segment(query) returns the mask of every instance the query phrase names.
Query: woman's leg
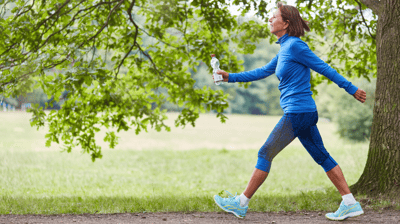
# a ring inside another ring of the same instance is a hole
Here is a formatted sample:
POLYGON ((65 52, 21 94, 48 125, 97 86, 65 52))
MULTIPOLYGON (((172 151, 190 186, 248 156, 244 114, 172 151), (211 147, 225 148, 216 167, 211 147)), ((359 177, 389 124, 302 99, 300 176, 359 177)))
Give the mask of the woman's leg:
POLYGON ((358 216, 364 213, 360 204, 356 200, 353 195, 352 195, 346 182, 343 174, 338 164, 326 173, 331 181, 336 187, 340 193, 343 199, 338 210, 334 213, 326 213, 325 217, 332 220, 343 220, 347 218, 352 217, 358 216))
POLYGON ((333 220, 343 220, 349 217, 357 216, 363 214, 363 211, 360 205, 354 198, 349 189, 342 172, 340 168, 336 162, 329 154, 326 150, 323 144, 320 134, 316 125, 318 118, 317 112, 313 114, 304 114, 301 120, 305 121, 308 125, 303 125, 301 131, 300 129, 297 135, 300 141, 309 153, 318 164, 322 166, 325 171, 332 182, 336 187, 342 196, 343 200, 338 210, 334 213, 330 213, 326 214, 326 218, 333 220), (310 124, 309 121, 313 121, 310 124))
POLYGON ((279 152, 292 142, 295 138, 291 120, 288 115, 284 115, 280 120, 273 130, 264 144, 260 149, 258 155, 258 159, 257 164, 248 184, 243 194, 249 199, 252 197, 257 190, 263 183, 267 177, 270 170, 272 160, 279 152))
POLYGON ((348 185, 340 168, 339 165, 337 165, 329 171, 327 172, 326 173, 329 178, 338 190, 341 195, 346 195, 351 193, 349 189, 348 185))
POLYGON ((229 212, 240 218, 244 218, 246 214, 248 209, 247 205, 250 199, 265 180, 269 172, 271 165, 272 159, 284 148, 291 142, 295 139, 295 138, 291 123, 290 118, 285 114, 278 123, 273 130, 264 144, 259 151, 257 164, 245 191, 246 192, 239 196, 232 196, 228 198, 223 198, 218 195, 214 195, 214 200, 219 207, 227 212, 229 212))
POLYGON ((268 172, 263 171, 259 169, 255 168, 252 175, 250 180, 244 192, 243 193, 246 197, 250 199, 254 194, 257 190, 263 183, 267 177, 268 176, 268 172))
POLYGON ((318 130, 317 126, 315 125, 299 133, 298 137, 300 141, 309 153, 318 164, 322 166, 326 173, 329 178, 342 196, 346 195, 351 193, 349 189, 348 185, 341 170, 339 166, 336 162, 329 154, 326 150, 323 144, 322 139, 318 130))

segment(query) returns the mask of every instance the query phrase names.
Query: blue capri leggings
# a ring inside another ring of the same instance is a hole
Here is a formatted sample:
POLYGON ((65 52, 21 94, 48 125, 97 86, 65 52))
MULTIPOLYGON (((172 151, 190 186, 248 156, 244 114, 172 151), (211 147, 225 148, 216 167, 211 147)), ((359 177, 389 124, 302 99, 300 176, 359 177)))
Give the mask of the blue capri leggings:
POLYGON ((259 150, 256 168, 268 172, 270 172, 271 163, 274 157, 297 137, 308 152, 317 163, 322 166, 326 173, 337 165, 336 161, 329 155, 324 146, 320 134, 316 125, 318 121, 318 111, 313 112, 301 113, 285 113, 273 130, 264 144, 259 150))

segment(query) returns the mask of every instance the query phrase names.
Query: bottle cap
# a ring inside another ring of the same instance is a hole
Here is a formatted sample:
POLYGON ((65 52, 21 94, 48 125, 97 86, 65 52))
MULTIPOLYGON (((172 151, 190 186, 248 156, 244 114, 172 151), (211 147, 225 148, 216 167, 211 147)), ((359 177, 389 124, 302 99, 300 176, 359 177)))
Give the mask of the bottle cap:
POLYGON ((215 57, 215 54, 211 54, 211 57, 215 57))

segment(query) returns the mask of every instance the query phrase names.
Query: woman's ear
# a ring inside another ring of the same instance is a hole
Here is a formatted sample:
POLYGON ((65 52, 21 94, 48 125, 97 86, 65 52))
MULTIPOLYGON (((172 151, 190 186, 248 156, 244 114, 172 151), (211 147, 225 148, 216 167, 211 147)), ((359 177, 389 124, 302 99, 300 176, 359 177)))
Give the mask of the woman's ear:
POLYGON ((284 29, 287 29, 290 23, 289 20, 286 20, 284 29))

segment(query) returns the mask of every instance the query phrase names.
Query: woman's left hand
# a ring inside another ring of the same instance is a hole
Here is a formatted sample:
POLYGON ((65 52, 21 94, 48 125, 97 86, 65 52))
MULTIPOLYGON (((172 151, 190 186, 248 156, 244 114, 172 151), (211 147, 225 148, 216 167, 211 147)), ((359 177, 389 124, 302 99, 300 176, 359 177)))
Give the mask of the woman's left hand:
POLYGON ((353 96, 355 98, 361 102, 364 103, 366 99, 366 92, 363 90, 359 88, 353 96))

